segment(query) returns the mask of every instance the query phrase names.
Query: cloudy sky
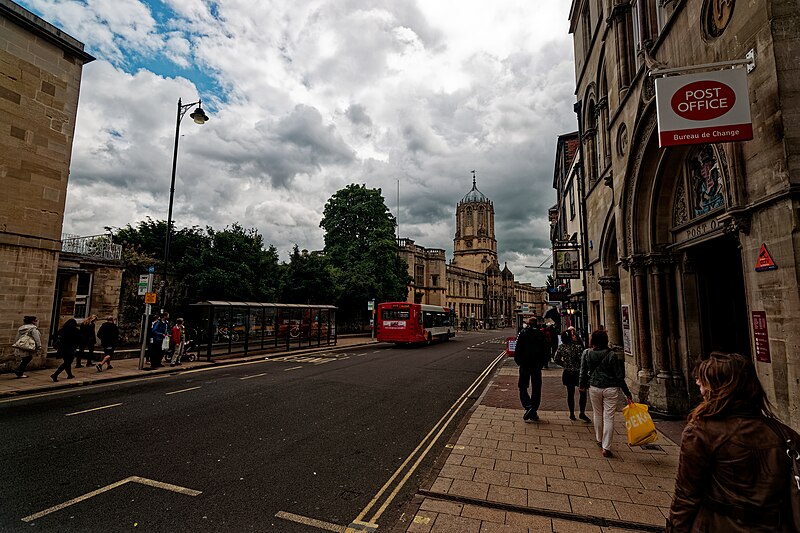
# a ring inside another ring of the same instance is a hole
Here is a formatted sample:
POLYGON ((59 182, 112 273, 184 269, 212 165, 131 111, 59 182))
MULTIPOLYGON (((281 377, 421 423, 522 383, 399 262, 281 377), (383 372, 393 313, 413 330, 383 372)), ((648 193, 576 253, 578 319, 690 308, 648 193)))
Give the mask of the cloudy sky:
POLYGON ((389 210, 397 214, 399 181, 400 235, 428 248, 443 248, 452 259, 456 203, 472 188, 472 170, 476 170, 478 188, 493 201, 500 263, 507 262, 517 280, 543 286, 546 272, 524 268, 549 262, 547 209, 555 202, 552 180, 557 135, 575 130, 573 57, 567 17, 570 1, 479 0, 15 0, 82 42, 97 59, 84 67, 64 227, 66 233, 89 235, 147 218, 166 220, 178 97, 186 104, 200 99, 211 121, 199 127, 188 116, 182 121, 173 219, 178 227, 207 224, 219 229, 234 222, 258 229, 285 261, 294 243, 308 250, 322 249, 323 235, 319 225, 325 203, 336 191, 353 182, 382 189, 389 210))

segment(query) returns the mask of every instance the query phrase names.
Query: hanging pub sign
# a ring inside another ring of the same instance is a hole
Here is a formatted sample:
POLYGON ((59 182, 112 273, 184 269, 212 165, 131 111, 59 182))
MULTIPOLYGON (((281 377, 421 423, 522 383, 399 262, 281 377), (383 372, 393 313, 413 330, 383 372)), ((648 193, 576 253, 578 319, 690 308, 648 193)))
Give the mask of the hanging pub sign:
POLYGON ((569 247, 571 248, 554 249, 555 273, 555 278, 566 279, 580 279, 580 271, 579 250, 575 247, 569 247))
POLYGON ((657 78, 655 82, 656 100, 660 147, 749 140, 753 138, 753 132, 750 113, 748 86, 744 67, 700 73, 657 78))

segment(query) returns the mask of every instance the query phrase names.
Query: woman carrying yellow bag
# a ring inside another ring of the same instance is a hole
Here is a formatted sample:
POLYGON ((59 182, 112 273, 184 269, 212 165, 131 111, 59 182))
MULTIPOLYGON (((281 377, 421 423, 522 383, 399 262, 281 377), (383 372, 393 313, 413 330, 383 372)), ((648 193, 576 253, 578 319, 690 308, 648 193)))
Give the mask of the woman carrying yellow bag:
POLYGON ((632 395, 625 381, 624 364, 608 346, 608 333, 603 330, 596 330, 591 334, 590 341, 591 349, 585 350, 582 355, 579 380, 581 392, 588 388, 593 410, 593 419, 597 444, 602 448, 602 456, 607 458, 613 455, 611 450, 614 430, 614 421, 621 393, 631 402, 632 395))
POLYGON ((629 399, 628 404, 623 410, 628 437, 628 444, 632 446, 642 446, 657 441, 657 432, 653 421, 649 413, 649 409, 647 405, 633 402, 629 399))

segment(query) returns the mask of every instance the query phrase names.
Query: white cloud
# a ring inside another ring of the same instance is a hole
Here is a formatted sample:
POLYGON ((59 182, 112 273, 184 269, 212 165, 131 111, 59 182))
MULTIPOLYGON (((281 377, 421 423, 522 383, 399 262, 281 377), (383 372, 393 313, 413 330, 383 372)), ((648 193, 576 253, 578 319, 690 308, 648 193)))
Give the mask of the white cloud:
POLYGON ((133 0, 29 0, 22 3, 83 42, 98 59, 84 68, 64 231, 88 235, 146 218, 166 219, 177 99, 192 103, 201 97, 211 121, 200 127, 187 118, 181 124, 174 216, 177 226, 241 224, 258 228, 285 258, 295 243, 308 250, 322 247, 321 210, 330 196, 351 182, 381 188, 391 211, 396 212, 397 179, 400 183, 400 232, 426 247, 443 248, 452 256, 455 204, 471 189, 471 169, 478 171, 478 186, 494 203, 500 262, 506 262, 519 280, 543 284, 547 272, 523 268, 541 264, 549 255, 547 209, 556 201, 551 185, 557 135, 576 129, 573 111, 574 69, 567 17, 569 3, 511 0, 498 4, 468 0, 457 3, 400 1, 322 0, 279 2, 172 0, 157 4, 133 0), (131 68, 152 61, 156 72, 131 68))

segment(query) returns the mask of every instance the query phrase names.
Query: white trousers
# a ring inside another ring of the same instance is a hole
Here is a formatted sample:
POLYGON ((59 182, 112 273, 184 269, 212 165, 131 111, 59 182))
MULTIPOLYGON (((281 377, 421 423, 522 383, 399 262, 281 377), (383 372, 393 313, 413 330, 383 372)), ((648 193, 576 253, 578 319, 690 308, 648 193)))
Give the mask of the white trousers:
POLYGON ((600 388, 591 386, 589 389, 589 396, 592 404, 593 412, 593 418, 596 440, 602 444, 602 448, 606 450, 611 450, 614 428, 614 420, 621 392, 620 387, 600 388))

